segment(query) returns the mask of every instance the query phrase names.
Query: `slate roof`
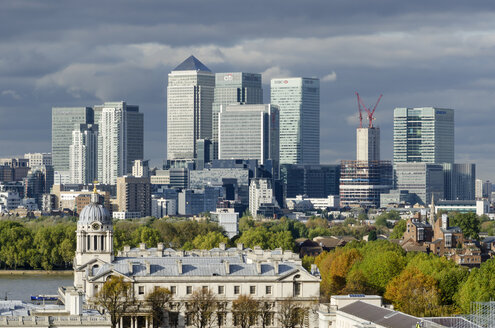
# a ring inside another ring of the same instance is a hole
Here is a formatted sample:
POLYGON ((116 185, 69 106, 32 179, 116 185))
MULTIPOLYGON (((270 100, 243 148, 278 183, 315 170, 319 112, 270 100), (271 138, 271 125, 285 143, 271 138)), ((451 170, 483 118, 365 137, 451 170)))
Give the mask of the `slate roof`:
POLYGON ((422 319, 405 314, 401 312, 395 311, 360 301, 357 301, 338 309, 340 311, 373 323, 389 328, 414 328, 416 324, 422 321, 422 319))
POLYGON ((296 263, 287 262, 279 263, 279 274, 275 274, 273 264, 269 263, 261 263, 261 274, 257 273, 256 263, 247 263, 240 256, 226 257, 188 257, 171 256, 169 257, 148 257, 140 258, 118 257, 110 264, 104 264, 94 272, 94 276, 98 276, 114 270, 126 276, 151 276, 155 277, 186 276, 282 276, 298 270, 296 263), (224 261, 228 261, 230 266, 230 273, 227 274, 224 261), (178 260, 182 261, 182 274, 179 274, 178 265, 178 260), (146 262, 150 263, 150 273, 148 274, 146 270, 146 262), (133 263, 133 272, 130 271, 130 263, 133 263))
POLYGON ((197 71, 204 71, 211 72, 211 70, 195 57, 192 55, 189 57, 180 64, 175 68, 174 67, 173 71, 188 71, 192 70, 197 71))

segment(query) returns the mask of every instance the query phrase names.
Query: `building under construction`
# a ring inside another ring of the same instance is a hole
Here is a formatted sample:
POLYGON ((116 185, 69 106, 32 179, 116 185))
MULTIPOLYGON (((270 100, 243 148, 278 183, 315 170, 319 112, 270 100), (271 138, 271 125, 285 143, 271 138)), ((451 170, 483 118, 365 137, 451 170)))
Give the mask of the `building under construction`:
POLYGON ((343 160, 341 164, 340 191, 341 202, 341 206, 345 206, 355 207, 359 206, 366 207, 379 207, 380 203, 380 194, 389 192, 393 185, 393 170, 391 161, 379 161, 381 160, 371 161, 343 160))
POLYGON ((358 93, 356 93, 358 101, 359 116, 360 124, 356 132, 356 160, 345 160, 341 162, 340 192, 341 202, 341 206, 346 207, 380 207, 380 193, 388 193, 393 186, 393 169, 391 161, 380 161, 380 132, 379 128, 373 125, 374 113, 382 95, 378 99, 372 109, 368 109, 364 104, 358 93), (362 112, 364 108, 368 115, 368 127, 363 127, 363 122, 362 112))

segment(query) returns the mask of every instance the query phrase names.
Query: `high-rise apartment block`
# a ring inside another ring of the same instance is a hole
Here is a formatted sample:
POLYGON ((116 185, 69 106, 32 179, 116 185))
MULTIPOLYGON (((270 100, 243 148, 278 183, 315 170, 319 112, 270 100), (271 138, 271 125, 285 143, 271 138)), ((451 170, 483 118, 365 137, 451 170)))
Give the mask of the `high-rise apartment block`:
POLYGON ((356 159, 359 161, 376 161, 380 160, 380 129, 376 127, 371 127, 367 128, 357 128, 356 149, 356 159))
POLYGON ((218 159, 218 116, 220 112, 220 107, 232 104, 263 104, 263 99, 262 78, 261 74, 238 72, 231 73, 215 73, 215 82, 214 101, 212 107, 212 135, 213 159, 218 159))
MULTIPOLYGON (((93 108, 87 107, 66 108, 62 107, 52 109, 52 161, 58 176, 67 176, 67 180, 71 182, 70 163, 70 147, 73 141, 73 131, 80 131, 81 125, 94 124, 93 129, 98 129, 97 155, 94 159, 98 168, 97 178, 104 184, 116 184, 116 177, 130 173, 134 160, 143 158, 143 129, 143 114, 139 112, 139 106, 128 105, 121 101, 119 102, 106 102, 102 105, 98 105, 93 108)), ((92 168, 93 163, 88 163, 92 168)))
POLYGON ((67 172, 70 170, 69 155, 72 142, 72 130, 79 128, 80 124, 93 124, 93 111, 91 107, 54 107, 52 110, 52 162, 55 171, 63 171, 67 172))
POLYGON ((271 104, 278 106, 280 111, 280 164, 301 164, 318 165, 320 160, 320 90, 319 79, 313 78, 299 78, 271 79, 271 104))
POLYGON ((260 214, 259 211, 262 206, 268 206, 273 207, 278 206, 275 196, 274 188, 272 184, 272 179, 261 178, 259 179, 252 179, 250 183, 249 190, 249 209, 253 217, 256 217, 260 214))
POLYGON ((139 212, 141 217, 150 216, 151 214, 151 189, 150 178, 140 177, 142 178, 128 176, 117 177, 117 199, 119 212, 128 212, 137 213, 139 212))
POLYGON ((268 160, 272 160, 276 165, 279 161, 279 112, 277 106, 266 104, 259 105, 229 105, 222 107, 219 117, 219 159, 257 159, 261 165, 266 164, 268 160))
POLYGON ((475 184, 475 199, 486 199, 490 201, 491 197, 492 189, 492 183, 489 181, 484 181, 481 179, 476 179, 475 184))
POLYGON ((78 129, 74 129, 72 132, 72 143, 70 147, 69 161, 70 163, 70 181, 74 184, 88 184, 97 179, 98 168, 97 161, 98 147, 97 149, 98 141, 98 126, 90 124, 80 124, 78 129))
POLYGON ((139 107, 134 105, 129 105, 125 102, 122 101, 118 102, 106 102, 102 105, 98 105, 94 107, 94 122, 99 126, 98 145, 98 180, 105 184, 116 184, 116 178, 131 173, 133 164, 135 160, 142 160, 144 155, 144 139, 143 114, 139 112, 139 107))
POLYGON ((215 80, 214 74, 203 64, 192 55, 172 71, 168 76, 167 99, 167 156, 168 160, 193 160, 196 156, 196 143, 198 139, 211 139, 212 135, 212 105, 214 96, 215 80))
POLYGON ((394 164, 406 162, 447 163, 454 163, 454 110, 448 109, 429 107, 421 108, 395 108, 394 113, 394 164))

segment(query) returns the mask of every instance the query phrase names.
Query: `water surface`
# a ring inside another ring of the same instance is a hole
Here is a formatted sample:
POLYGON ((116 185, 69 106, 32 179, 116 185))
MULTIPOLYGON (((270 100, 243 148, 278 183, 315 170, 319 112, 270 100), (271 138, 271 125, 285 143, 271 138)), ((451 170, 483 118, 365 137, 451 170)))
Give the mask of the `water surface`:
POLYGON ((17 300, 30 301, 30 296, 33 295, 44 294, 57 295, 59 286, 73 286, 73 275, 63 274, 30 274, 22 275, 18 275, 0 275, 0 299, 4 300, 6 296, 10 300, 17 300))

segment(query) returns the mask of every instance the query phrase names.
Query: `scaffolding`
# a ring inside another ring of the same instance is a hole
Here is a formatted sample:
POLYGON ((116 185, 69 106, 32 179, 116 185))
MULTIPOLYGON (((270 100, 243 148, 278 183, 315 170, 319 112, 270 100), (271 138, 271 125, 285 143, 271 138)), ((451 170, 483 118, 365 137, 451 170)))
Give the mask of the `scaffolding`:
MULTIPOLYGON (((471 307, 470 314, 454 317, 446 317, 424 318, 428 321, 431 321, 440 324, 444 327, 459 328, 490 328, 495 327, 495 301, 491 301, 489 302, 472 302, 471 307)), ((427 324, 426 327, 430 327, 427 324)))

